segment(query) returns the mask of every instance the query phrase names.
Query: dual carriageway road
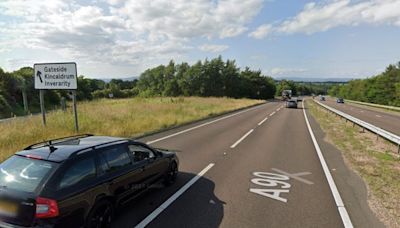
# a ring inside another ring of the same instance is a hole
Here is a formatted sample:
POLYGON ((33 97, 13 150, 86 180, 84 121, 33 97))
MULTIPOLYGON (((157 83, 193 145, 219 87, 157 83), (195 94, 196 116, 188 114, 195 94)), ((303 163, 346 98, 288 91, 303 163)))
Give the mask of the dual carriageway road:
POLYGON ((340 152, 332 145, 324 141, 324 134, 307 110, 307 106, 296 109, 285 108, 283 102, 275 101, 188 125, 139 139, 155 147, 166 148, 177 152, 180 162, 180 171, 176 184, 165 188, 156 186, 141 197, 123 208, 116 217, 113 227, 267 227, 378 227, 383 226, 368 207, 366 187, 360 178, 345 165, 340 152))

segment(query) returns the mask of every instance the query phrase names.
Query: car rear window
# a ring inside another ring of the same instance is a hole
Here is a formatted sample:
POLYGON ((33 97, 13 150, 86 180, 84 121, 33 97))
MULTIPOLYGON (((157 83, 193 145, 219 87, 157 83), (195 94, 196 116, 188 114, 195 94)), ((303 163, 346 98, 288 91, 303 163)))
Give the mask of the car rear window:
POLYGON ((54 167, 56 164, 51 162, 40 160, 27 158, 25 157, 15 155, 0 164, 0 185, 8 189, 12 189, 27 192, 34 192, 40 183, 54 167))

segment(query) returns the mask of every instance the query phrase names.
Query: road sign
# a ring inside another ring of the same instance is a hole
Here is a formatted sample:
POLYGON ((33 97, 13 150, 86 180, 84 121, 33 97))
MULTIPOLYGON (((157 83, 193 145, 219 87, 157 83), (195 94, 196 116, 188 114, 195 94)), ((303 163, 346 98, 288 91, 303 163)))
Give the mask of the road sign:
POLYGON ((72 90, 73 108, 75 123, 75 130, 79 133, 78 119, 76 99, 77 81, 77 70, 76 63, 71 62, 69 63, 44 63, 34 64, 34 71, 35 89, 39 89, 40 95, 40 102, 41 110, 42 114, 43 124, 46 125, 46 120, 44 100, 44 90, 72 90))
POLYGON ((72 63, 46 63, 34 64, 35 89, 39 89, 43 90, 50 89, 73 90, 77 90, 77 72, 76 63, 70 62, 72 63))

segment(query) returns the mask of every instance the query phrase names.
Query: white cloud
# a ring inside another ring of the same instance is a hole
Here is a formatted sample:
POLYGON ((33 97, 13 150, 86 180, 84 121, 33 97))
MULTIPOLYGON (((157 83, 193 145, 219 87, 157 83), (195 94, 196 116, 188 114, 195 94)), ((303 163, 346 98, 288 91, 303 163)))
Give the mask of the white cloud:
POLYGON ((357 26, 362 24, 377 25, 384 24, 389 25, 400 26, 400 0, 376 0, 362 1, 340 0, 331 0, 320 3, 311 2, 305 5, 303 10, 295 16, 287 19, 280 23, 272 27, 267 24, 261 26, 249 34, 251 37, 260 39, 265 37, 270 34, 289 34, 298 33, 313 34, 313 33, 326 31, 333 28, 341 26, 357 26))
MULTIPOLYGON (((195 38, 220 39, 232 37, 240 35, 247 31, 247 26, 260 11, 264 0, 195 0, 191 1, 181 0, 172 1, 166 0, 156 0, 152 1, 144 0, 104 0, 91 2, 95 5, 90 6, 84 5, 83 1, 51 0, 46 1, 26 0, 0 0, 0 18, 13 18, 0 24, 0 52, 8 52, 14 48, 23 48, 27 50, 38 49, 55 52, 64 58, 87 63, 118 64, 141 66, 158 59, 175 58, 185 54, 191 48, 190 41, 195 38)), ((227 47, 209 46, 208 51, 225 50, 227 47)))
POLYGON ((266 37, 272 30, 272 25, 266 24, 259 26, 257 29, 249 34, 249 37, 252 37, 256 39, 262 39, 266 37))
POLYGON ((209 44, 205 44, 200 46, 199 45, 199 49, 205 52, 220 53, 228 49, 230 47, 226 45, 217 45, 209 44))
POLYGON ((245 1, 237 0, 221 0, 217 1, 203 0, 195 0, 191 1, 181 0, 172 1, 164 0, 151 1, 145 0, 129 0, 124 3, 122 7, 110 9, 112 13, 126 18, 128 24, 131 29, 139 34, 143 34, 148 33, 156 37, 179 38, 207 37, 209 38, 218 37, 223 38, 236 36, 241 34, 247 29, 246 26, 260 10, 263 2, 262 0, 249 0, 245 1))

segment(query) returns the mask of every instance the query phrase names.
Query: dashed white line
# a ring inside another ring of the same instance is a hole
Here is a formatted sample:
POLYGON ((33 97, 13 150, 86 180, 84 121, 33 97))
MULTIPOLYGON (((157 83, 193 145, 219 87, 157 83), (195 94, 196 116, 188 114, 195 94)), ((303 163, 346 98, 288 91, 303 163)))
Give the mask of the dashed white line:
POLYGON ((213 123, 229 118, 246 112, 263 107, 263 105, 261 105, 251 108, 235 113, 231 114, 232 115, 225 116, 221 118, 208 122, 192 127, 175 133, 167 136, 150 141, 146 142, 148 144, 152 144, 169 138, 185 133, 196 129, 213 123))
POLYGON ((269 118, 267 117, 265 118, 260 122, 258 124, 259 127, 261 125, 269 118))
POLYGON ((156 209, 137 225, 136 224, 135 228, 143 228, 149 224, 151 222, 163 211, 177 199, 195 183, 209 170, 215 165, 214 163, 210 163, 210 164, 188 182, 161 205, 156 209))
POLYGON ((383 116, 377 115, 376 116, 376 117, 381 118, 383 116))
POLYGON ((237 141, 229 148, 233 148, 232 149, 234 148, 241 142, 249 135, 255 130, 253 129, 250 130, 237 141))
MULTIPOLYGON (((306 113, 304 108, 303 108, 303 112, 307 127, 315 148, 328 183, 335 201, 337 207, 343 223, 345 228, 353 228, 353 226, 351 220, 345 207, 339 192, 325 160, 322 153, 317 141, 311 127, 306 113)), ((304 103, 303 106, 304 107, 304 103)))
POLYGON ((272 112, 269 116, 273 116, 276 112, 274 112, 276 111, 272 112))

